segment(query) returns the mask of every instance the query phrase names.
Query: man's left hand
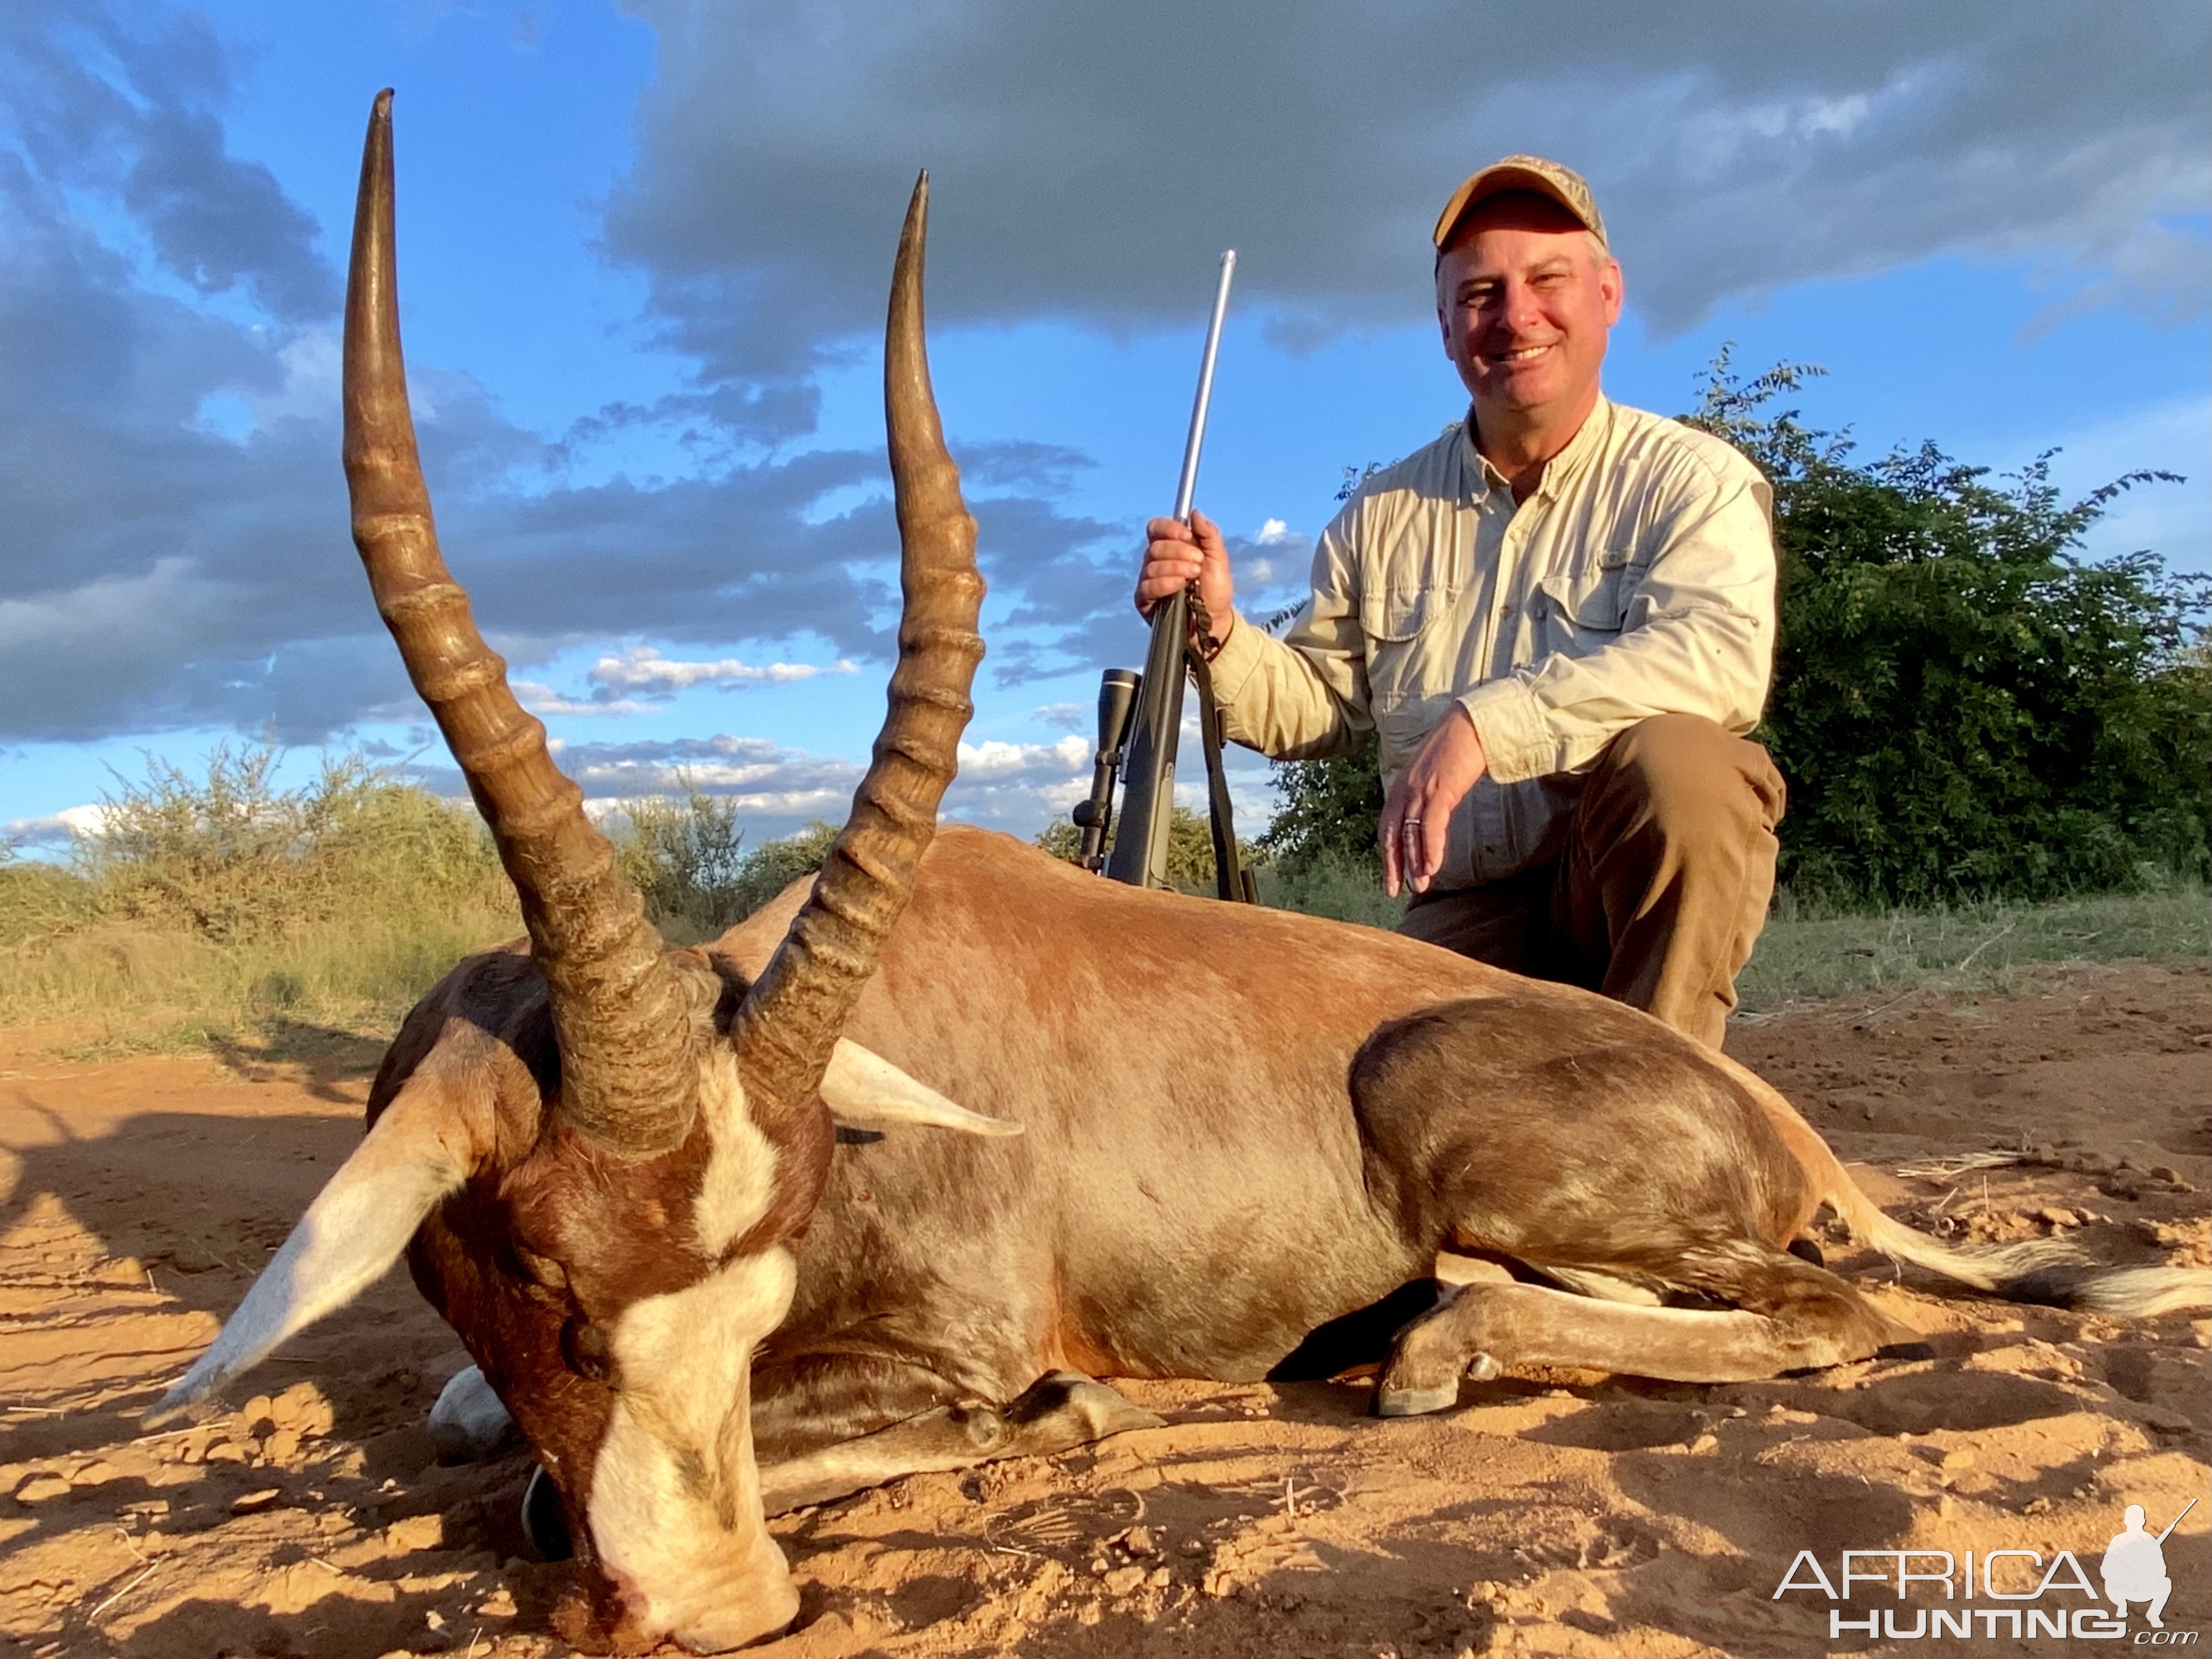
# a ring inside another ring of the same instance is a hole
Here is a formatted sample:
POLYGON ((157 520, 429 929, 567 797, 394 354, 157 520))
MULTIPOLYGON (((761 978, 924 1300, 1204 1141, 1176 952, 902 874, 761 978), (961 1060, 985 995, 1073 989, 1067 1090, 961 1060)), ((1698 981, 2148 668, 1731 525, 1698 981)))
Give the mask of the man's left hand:
POLYGON ((1487 769, 1482 743, 1464 707, 1455 702, 1389 793, 1378 829, 1387 895, 1395 898, 1404 884, 1417 893, 1425 892, 1443 861, 1450 814, 1487 769))

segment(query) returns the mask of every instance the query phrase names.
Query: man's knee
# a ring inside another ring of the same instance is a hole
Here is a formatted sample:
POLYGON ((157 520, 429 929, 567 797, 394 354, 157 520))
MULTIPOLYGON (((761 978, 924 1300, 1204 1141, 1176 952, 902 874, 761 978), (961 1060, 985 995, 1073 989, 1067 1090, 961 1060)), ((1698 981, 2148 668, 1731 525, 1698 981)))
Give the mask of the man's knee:
POLYGON ((1670 842, 1692 842, 1717 836, 1733 841, 1774 829, 1783 815, 1784 785, 1764 748, 1698 715, 1670 714, 1651 717, 1624 731, 1609 744, 1588 787, 1613 808, 1605 817, 1647 826, 1670 842))

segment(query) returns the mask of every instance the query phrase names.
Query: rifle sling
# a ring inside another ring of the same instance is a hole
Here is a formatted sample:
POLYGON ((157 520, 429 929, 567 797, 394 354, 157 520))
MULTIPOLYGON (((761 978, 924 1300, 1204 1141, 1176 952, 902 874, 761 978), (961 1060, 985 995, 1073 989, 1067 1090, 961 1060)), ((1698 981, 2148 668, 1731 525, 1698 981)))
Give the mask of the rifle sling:
MULTIPOLYGON (((1218 897, 1230 902, 1256 902, 1256 894, 1249 872, 1241 869, 1233 824, 1233 810, 1225 775, 1220 717, 1212 684, 1210 663, 1194 640, 1186 650, 1186 662, 1198 694, 1200 734, 1208 783, 1211 832, 1216 866, 1218 897)), ((1200 611, 1199 638, 1207 632, 1200 611)))

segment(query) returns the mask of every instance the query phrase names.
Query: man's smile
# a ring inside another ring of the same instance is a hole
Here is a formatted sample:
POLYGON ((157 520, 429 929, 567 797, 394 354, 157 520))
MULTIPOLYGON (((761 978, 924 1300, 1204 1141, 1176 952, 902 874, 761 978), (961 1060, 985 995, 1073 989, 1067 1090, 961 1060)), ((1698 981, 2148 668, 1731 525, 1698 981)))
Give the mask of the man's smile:
POLYGON ((1479 361, 1486 366, 1519 364, 1534 361, 1552 349, 1558 342, 1550 342, 1540 344, 1516 348, 1502 353, 1483 354, 1479 361))

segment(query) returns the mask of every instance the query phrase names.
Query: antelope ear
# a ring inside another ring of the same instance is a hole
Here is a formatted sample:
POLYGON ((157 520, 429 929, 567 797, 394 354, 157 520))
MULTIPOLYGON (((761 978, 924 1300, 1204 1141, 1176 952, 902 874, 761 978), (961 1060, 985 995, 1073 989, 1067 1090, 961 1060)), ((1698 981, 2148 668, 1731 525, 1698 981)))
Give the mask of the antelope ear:
POLYGON ((205 1353, 143 1420, 150 1428, 178 1419, 308 1324, 347 1304, 393 1266, 428 1212, 467 1180, 475 1159, 443 1090, 419 1078, 399 1092, 361 1144, 326 1184, 205 1353))
POLYGON ((1023 1124, 986 1116, 963 1108, 868 1049, 848 1039, 838 1039, 819 1090, 834 1121, 852 1128, 879 1130, 896 1126, 929 1127, 985 1137, 1003 1137, 1023 1133, 1023 1124))

